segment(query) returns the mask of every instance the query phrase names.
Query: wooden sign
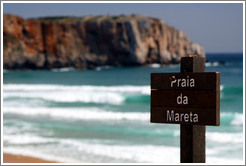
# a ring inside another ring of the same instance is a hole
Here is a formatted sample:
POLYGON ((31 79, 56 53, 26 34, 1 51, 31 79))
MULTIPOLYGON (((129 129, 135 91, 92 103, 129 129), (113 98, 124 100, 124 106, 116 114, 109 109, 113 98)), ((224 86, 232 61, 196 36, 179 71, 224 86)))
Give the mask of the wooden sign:
POLYGON ((192 55, 190 57, 181 57, 180 70, 181 73, 151 73, 151 123, 163 123, 180 124, 180 163, 206 163, 206 139, 205 135, 206 131, 206 125, 214 125, 218 126, 220 123, 220 73, 216 72, 205 72, 205 68, 206 58, 192 55))
POLYGON ((166 123, 183 124, 206 125, 211 125, 218 126, 220 123, 220 73, 216 72, 201 72, 193 73, 190 72, 186 73, 151 73, 151 123, 166 123))

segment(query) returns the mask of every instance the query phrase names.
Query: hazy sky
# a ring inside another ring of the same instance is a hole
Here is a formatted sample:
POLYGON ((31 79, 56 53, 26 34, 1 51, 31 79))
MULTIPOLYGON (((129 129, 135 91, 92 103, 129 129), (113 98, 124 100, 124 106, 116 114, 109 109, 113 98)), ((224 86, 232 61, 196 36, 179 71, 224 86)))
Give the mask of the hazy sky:
POLYGON ((3 6, 3 12, 6 13, 18 15, 27 18, 46 16, 74 16, 97 15, 102 15, 139 14, 159 18, 163 20, 170 25, 185 32, 190 39, 190 41, 198 43, 202 45, 207 53, 216 52, 243 52, 243 4, 229 3, 228 4, 216 3, 199 4, 189 3, 170 4, 166 3, 150 3, 146 4, 142 3, 126 3, 122 4, 112 3, 87 3, 73 4, 67 3, 63 4, 59 3, 48 3, 40 4, 36 3, 24 4, 5 3, 3 6))

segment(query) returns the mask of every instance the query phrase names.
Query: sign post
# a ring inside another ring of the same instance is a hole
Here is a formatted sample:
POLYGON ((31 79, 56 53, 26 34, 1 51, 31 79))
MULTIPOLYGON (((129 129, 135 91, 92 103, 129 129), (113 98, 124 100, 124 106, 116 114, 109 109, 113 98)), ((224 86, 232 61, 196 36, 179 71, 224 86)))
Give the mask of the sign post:
POLYGON ((206 128, 205 125, 219 126, 220 122, 220 73, 216 72, 205 72, 205 57, 183 57, 181 60, 181 73, 151 73, 151 123, 162 123, 181 124, 180 137, 180 159, 181 163, 205 163, 205 148, 206 144, 205 137, 206 128))

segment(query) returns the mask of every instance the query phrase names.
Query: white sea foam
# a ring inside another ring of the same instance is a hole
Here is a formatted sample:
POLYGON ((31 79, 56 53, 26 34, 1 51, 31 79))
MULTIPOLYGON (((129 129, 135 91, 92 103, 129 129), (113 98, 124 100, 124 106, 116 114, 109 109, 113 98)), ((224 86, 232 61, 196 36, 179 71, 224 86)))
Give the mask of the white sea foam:
POLYGON ((80 91, 92 91, 99 92, 97 91, 108 92, 112 92, 129 93, 146 94, 150 94, 150 86, 134 86, 130 85, 112 86, 99 86, 83 85, 79 86, 73 85, 74 86, 66 85, 54 85, 36 84, 38 85, 30 84, 4 84, 3 87, 4 92, 9 91, 75 91, 73 90, 80 91))
POLYGON ((154 64, 150 64, 149 67, 154 68, 160 68, 161 66, 161 64, 155 63, 154 64))
POLYGON ((91 146, 92 144, 88 142, 88 143, 70 140, 66 140, 63 143, 71 145, 78 148, 79 151, 85 152, 94 155, 109 157, 110 157, 121 160, 128 160, 136 162, 147 163, 179 163, 179 155, 175 155, 175 154, 179 154, 179 147, 150 145, 149 144, 143 145, 117 145, 119 144, 108 145, 97 143, 93 143, 93 147, 91 146))
POLYGON ((231 117, 231 121, 229 122, 231 125, 238 126, 242 126, 244 122, 244 120, 243 122, 244 117, 242 113, 237 113, 227 112, 225 113, 221 113, 221 117, 222 119, 226 119, 226 116, 229 120, 231 117))
POLYGON ((99 71, 106 69, 111 69, 115 67, 111 66, 105 65, 107 66, 102 66, 96 67, 96 70, 99 71))
POLYGON ((219 66, 220 65, 219 62, 207 62, 206 65, 207 67, 214 66, 219 66))
POLYGON ((234 118, 231 122, 231 126, 232 125, 238 126, 243 125, 243 118, 244 120, 243 114, 236 113, 234 116, 234 118))
POLYGON ((33 135, 28 134, 30 135, 24 134, 23 133, 21 134, 9 135, 5 134, 3 135, 3 139, 4 143, 11 144, 19 144, 17 145, 24 144, 39 144, 53 142, 56 140, 52 138, 46 138, 33 135))
POLYGON ((5 120, 3 124, 3 131, 4 133, 2 134, 15 134, 20 133, 24 131, 28 131, 32 130, 33 126, 29 123, 21 122, 23 121, 18 121, 16 126, 7 126, 9 125, 5 122, 9 122, 13 124, 13 123, 17 123, 16 122, 15 120, 5 120))
POLYGON ((214 165, 214 164, 227 165, 244 165, 245 163, 244 164, 243 159, 230 158, 216 157, 210 157, 210 156, 206 158, 206 163, 214 165))
POLYGON ((75 85, 71 85, 73 86, 67 85, 52 85, 46 84, 48 85, 42 84, 36 84, 38 85, 30 84, 4 84, 3 86, 3 90, 6 91, 50 91, 56 91, 60 90, 65 91, 73 90, 94 91, 102 91, 113 92, 130 93, 149 94, 150 94, 150 86, 136 86, 130 85, 112 86, 101 86, 83 85, 79 85, 81 86, 75 85))
MULTIPOLYGON (((85 139, 81 140, 75 139, 65 139, 61 138, 56 140, 57 144, 48 146, 43 146, 41 143, 41 146, 36 145, 34 148, 32 145, 23 147, 17 146, 13 147, 9 146, 8 147, 4 147, 3 151, 5 152, 17 154, 22 154, 35 157, 39 157, 50 160, 54 161, 63 162, 92 162, 102 162, 103 159, 105 163, 106 162, 111 162, 112 159, 117 162, 126 161, 141 163, 162 163, 169 164, 167 163, 177 164, 180 160, 179 155, 180 151, 179 147, 171 146, 157 145, 143 144, 135 145, 127 144, 123 144, 119 141, 117 142, 115 141, 107 143, 107 141, 96 139, 85 139), (88 160, 81 158, 81 153, 88 160), (108 161, 104 160, 108 157, 108 161), (54 146, 56 147, 54 150, 54 146), (63 157, 66 156, 66 158, 63 157)), ((241 163, 243 159, 227 158, 214 157, 221 153, 221 146, 216 148, 207 148, 208 153, 206 161, 207 163, 220 164, 230 164, 241 163)))
POLYGON ((89 92, 83 91, 72 91, 74 92, 68 91, 60 91, 56 90, 58 91, 49 91, 51 92, 45 91, 41 91, 33 92, 29 91, 23 92, 13 92, 3 93, 3 98, 17 97, 20 98, 40 99, 58 102, 75 102, 94 103, 105 103, 117 105, 123 103, 125 99, 122 95, 117 93, 111 92, 98 92, 94 91, 89 92))
POLYGON ((206 135, 207 140, 220 143, 243 143, 243 134, 241 133, 234 133, 218 132, 207 132, 206 135))
POLYGON ((66 72, 75 70, 75 68, 69 67, 65 68, 57 68, 50 70, 53 72, 66 72))
POLYGON ((224 85, 220 85, 220 90, 221 92, 224 88, 224 85))
POLYGON ((150 95, 150 86, 130 86, 126 85, 120 86, 91 86, 87 85, 77 86, 52 85, 39 85, 17 84, 7 84, 3 86, 4 91, 3 96, 4 99, 11 97, 24 98, 34 98, 53 101, 58 102, 74 102, 97 103, 103 103, 114 104, 118 105, 123 103, 126 99, 126 95, 150 95))
POLYGON ((136 121, 134 120, 143 121, 149 121, 150 114, 149 113, 127 112, 118 112, 108 111, 98 108, 48 108, 44 108, 40 107, 35 109, 28 107, 18 107, 20 108, 12 107, 4 107, 3 109, 3 113, 5 114, 7 113, 23 115, 28 116, 47 116, 53 118, 57 118, 77 120, 104 120, 102 121, 111 120, 129 120, 136 121))
MULTIPOLYGON (((37 144, 35 150, 31 145, 26 148, 24 147, 25 150, 19 150, 18 146, 16 147, 4 147, 3 151, 5 152, 25 155, 47 159, 53 161, 53 160, 63 162, 100 162, 100 157, 102 161, 102 159, 106 157, 114 159, 116 161, 122 161, 126 160, 134 162, 149 163, 179 163, 179 155, 175 155, 179 153, 179 148, 170 146, 160 146, 147 144, 145 145, 137 145, 119 144, 115 144, 116 142, 110 144, 106 144, 101 140, 92 140, 94 139, 86 140, 65 139, 59 138, 61 139, 55 139, 58 144, 56 144, 56 149, 59 149, 59 152, 51 148, 54 146, 46 147, 42 146, 42 141, 41 146, 37 148, 37 144), (80 154, 87 155, 92 159, 88 161, 80 160, 80 154), (62 156, 67 156, 67 160, 62 159, 62 156), (39 154, 41 156, 35 156, 35 154, 39 154), (75 152, 73 156, 70 153, 75 152), (42 148, 50 148, 49 150, 42 148), (52 157, 56 156, 56 158, 52 157), (48 158, 46 157, 51 156, 48 158)), ((30 144, 33 141, 30 139, 30 144)), ((43 140, 42 137, 38 139, 43 140)), ((108 162, 112 162, 109 159, 108 162)))

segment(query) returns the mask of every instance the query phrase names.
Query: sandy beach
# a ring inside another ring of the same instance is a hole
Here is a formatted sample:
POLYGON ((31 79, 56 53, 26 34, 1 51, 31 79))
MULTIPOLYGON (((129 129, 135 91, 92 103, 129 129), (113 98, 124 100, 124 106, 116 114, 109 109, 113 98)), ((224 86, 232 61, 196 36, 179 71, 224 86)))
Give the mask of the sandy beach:
POLYGON ((15 155, 4 153, 3 156, 3 163, 56 163, 56 162, 44 160, 42 159, 31 157, 19 155, 15 155))

